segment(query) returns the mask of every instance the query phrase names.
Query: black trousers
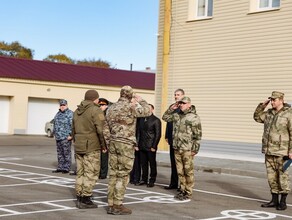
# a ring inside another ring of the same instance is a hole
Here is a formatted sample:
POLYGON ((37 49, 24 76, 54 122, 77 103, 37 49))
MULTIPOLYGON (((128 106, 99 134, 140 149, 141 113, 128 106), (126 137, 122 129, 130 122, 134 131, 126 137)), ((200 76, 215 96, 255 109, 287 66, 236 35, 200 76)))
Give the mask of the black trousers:
POLYGON ((178 175, 176 165, 175 159, 173 146, 170 145, 169 148, 170 155, 171 169, 171 176, 170 185, 176 187, 178 187, 178 175))
POLYGON ((156 152, 146 151, 139 151, 140 153, 140 159, 142 170, 142 181, 147 182, 148 182, 149 167, 150 165, 150 175, 149 182, 154 183, 155 183, 157 175, 157 169, 156 156, 156 152))
POLYGON ((130 182, 136 184, 134 183, 139 183, 141 178, 141 169, 140 158, 139 151, 135 151, 135 157, 132 171, 130 173, 130 182))
POLYGON ((107 177, 108 169, 108 151, 105 153, 101 152, 100 165, 100 171, 99 178, 105 178, 107 177))

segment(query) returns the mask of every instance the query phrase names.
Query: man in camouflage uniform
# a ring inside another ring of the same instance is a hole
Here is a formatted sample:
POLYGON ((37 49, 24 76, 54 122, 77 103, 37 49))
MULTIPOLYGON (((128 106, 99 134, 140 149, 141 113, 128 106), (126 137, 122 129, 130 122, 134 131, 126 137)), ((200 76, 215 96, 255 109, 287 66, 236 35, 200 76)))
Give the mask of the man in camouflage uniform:
POLYGON ((172 104, 169 108, 163 115, 162 119, 167 122, 173 122, 173 145, 177 169, 180 185, 180 192, 174 197, 180 200, 191 199, 194 185, 194 165, 193 158, 199 151, 202 132, 200 118, 196 113, 195 106, 191 105, 191 98, 185 96, 179 102, 172 104), (179 107, 179 111, 177 110, 179 107))
POLYGON ((123 202, 124 196, 129 179, 130 172, 133 166, 134 158, 134 148, 136 145, 136 125, 137 117, 146 117, 151 115, 151 111, 147 102, 137 95, 133 95, 133 89, 129 86, 123 86, 120 92, 120 97, 118 101, 110 106, 106 114, 107 128, 105 128, 105 132, 110 130, 110 134, 105 134, 105 135, 109 141, 109 172, 108 195, 108 208, 107 213, 116 215, 127 214, 132 214, 131 210, 123 206, 123 202), (138 106, 130 101, 134 98, 139 104, 138 106))
POLYGON ((254 113, 254 120, 260 123, 264 123, 264 130, 262 140, 262 151, 265 155, 265 161, 268 179, 272 196, 272 200, 269 202, 261 205, 261 207, 276 207, 277 210, 284 210, 287 208, 286 201, 287 196, 290 190, 289 183, 289 178, 288 171, 283 172, 282 168, 284 162, 283 157, 288 155, 291 160, 292 158, 292 110, 289 105, 284 103, 284 93, 275 91, 273 91, 271 97, 258 105, 254 113), (265 109, 271 101, 272 108, 265 111, 265 109), (278 196, 281 193, 281 199, 280 204, 278 196))
POLYGON ((59 102, 60 106, 59 110, 57 113, 54 118, 54 128, 53 132, 56 140, 57 150, 58 166, 56 170, 52 171, 54 173, 69 173, 71 165, 71 147, 72 139, 71 135, 72 125, 73 112, 68 108, 68 105, 66 100, 63 99, 59 102))
POLYGON ((81 102, 81 103, 75 111, 73 117, 73 127, 72 132, 74 140, 76 164, 77 166, 77 174, 75 187, 77 199, 77 208, 83 209, 88 208, 97 208, 97 205, 91 201, 92 192, 98 178, 100 170, 100 155, 101 149, 106 150, 106 146, 105 141, 103 135, 103 130, 105 119, 104 114, 97 104, 98 104, 99 98, 98 92, 94 90, 88 90, 85 94, 85 100, 81 102))

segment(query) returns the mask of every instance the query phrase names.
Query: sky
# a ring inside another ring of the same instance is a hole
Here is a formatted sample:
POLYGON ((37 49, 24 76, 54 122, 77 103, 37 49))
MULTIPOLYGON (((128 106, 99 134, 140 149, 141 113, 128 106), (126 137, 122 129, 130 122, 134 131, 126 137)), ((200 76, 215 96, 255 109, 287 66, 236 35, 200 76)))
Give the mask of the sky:
POLYGON ((156 70, 157 35, 158 29, 158 20, 159 0, 53 0, 1 0, 0 27, 0 40, 9 43, 17 40, 22 46, 34 50, 34 60, 42 60, 49 55, 55 55, 61 53, 75 60, 92 59, 101 59, 110 63, 113 68, 129 70, 132 65, 132 70, 145 70, 146 66, 156 70))

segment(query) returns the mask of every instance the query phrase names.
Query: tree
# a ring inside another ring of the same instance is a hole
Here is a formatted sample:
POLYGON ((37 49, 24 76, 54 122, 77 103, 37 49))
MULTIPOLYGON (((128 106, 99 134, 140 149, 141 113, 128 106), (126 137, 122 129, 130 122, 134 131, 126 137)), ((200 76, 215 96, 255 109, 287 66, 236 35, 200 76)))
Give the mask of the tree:
POLYGON ((12 57, 29 59, 33 59, 33 55, 34 51, 21 45, 18 41, 15 41, 11 43, 10 44, 3 41, 0 41, 0 55, 3 56, 12 57))
POLYGON ((44 60, 43 58, 44 61, 56 62, 65 63, 74 64, 74 60, 73 60, 64 54, 59 54, 55 55, 51 55, 47 56, 44 60))
POLYGON ((110 68, 110 63, 106 61, 104 61, 100 59, 96 60, 94 58, 89 60, 86 59, 82 60, 78 60, 77 59, 76 64, 80 65, 89 66, 104 68, 110 68))

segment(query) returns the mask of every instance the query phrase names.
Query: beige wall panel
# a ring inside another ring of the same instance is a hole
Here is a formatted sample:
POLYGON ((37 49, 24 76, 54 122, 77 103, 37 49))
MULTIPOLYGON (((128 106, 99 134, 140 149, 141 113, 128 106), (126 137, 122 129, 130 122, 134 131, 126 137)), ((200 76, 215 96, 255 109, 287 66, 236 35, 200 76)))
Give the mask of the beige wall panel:
MULTIPOLYGON (((212 19, 206 20, 187 22, 188 5, 187 1, 173 0, 172 14, 171 45, 169 72, 169 94, 167 98, 169 103, 173 103, 173 91, 177 88, 183 88, 193 101, 202 120, 203 132, 203 138, 207 140, 237 141, 255 143, 260 143, 263 126, 253 121, 253 113, 258 103, 265 100, 273 90, 279 90, 286 93, 286 101, 292 103, 292 61, 292 31, 290 27, 292 22, 292 1, 282 0, 281 10, 249 14, 249 0, 236 1, 230 0, 214 1, 214 14, 212 19)), ((158 67, 157 72, 161 71, 158 67)))

